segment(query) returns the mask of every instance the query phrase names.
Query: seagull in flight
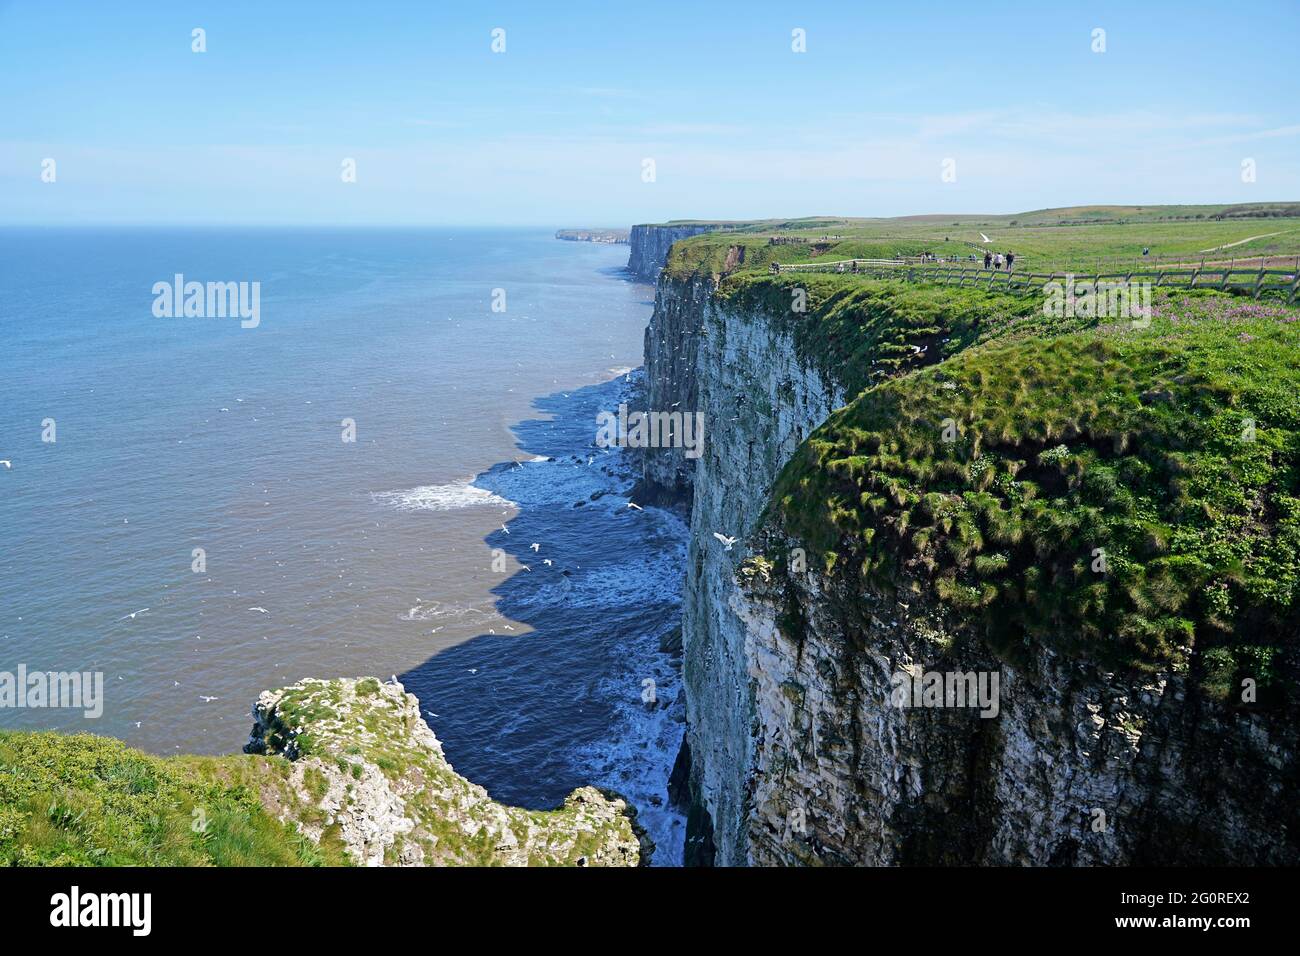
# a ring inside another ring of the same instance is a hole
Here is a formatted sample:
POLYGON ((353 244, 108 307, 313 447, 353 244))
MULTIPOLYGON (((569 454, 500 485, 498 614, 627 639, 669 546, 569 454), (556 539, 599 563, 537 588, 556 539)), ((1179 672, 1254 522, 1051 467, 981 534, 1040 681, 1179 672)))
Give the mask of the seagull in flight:
POLYGON ((130 613, 119 620, 123 620, 130 619, 134 620, 138 614, 143 614, 151 609, 146 607, 130 613))
POLYGON ((266 609, 259 606, 249 607, 247 610, 262 613, 269 613, 266 609))
POLYGON ((440 715, 428 710, 423 711, 430 717, 435 718, 441 717, 440 715))
POLYGON ((200 699, 206 702, 211 702, 221 699, 216 696, 200 695, 200 699))
POLYGON ((987 235, 980 231, 981 238, 983 243, 987 244, 993 242, 987 235))
POLYGON ((640 506, 629 500, 626 507, 637 510, 643 510, 640 506))
POLYGON ((12 468, 11 460, 0 460, 0 464, 4 466, 7 471, 12 468))
POLYGON ((712 536, 723 543, 726 551, 731 551, 738 538, 734 537, 728 537, 715 531, 712 536))
POLYGON ((534 542, 528 547, 535 552, 539 552, 540 547, 539 543, 534 542))

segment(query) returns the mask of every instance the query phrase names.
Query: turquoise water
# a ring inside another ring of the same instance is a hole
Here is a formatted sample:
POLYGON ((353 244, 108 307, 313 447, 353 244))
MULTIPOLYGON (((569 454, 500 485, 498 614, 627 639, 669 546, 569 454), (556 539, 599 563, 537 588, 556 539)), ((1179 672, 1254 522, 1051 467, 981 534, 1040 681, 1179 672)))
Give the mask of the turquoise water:
POLYGON ((26 230, 0 230, 2 380, 0 391, 0 499, 0 669, 103 671, 104 716, 59 709, 0 709, 0 726, 107 733, 154 752, 235 752, 244 744, 257 692, 309 676, 394 675, 418 696, 453 765, 502 800, 537 807, 551 806, 582 782, 615 786, 641 804, 668 863, 681 821, 660 804, 679 731, 675 663, 657 651, 657 637, 677 620, 684 527, 668 513, 627 509, 630 463, 593 447, 595 412, 616 408, 639 361, 654 290, 623 275, 626 247, 560 242, 547 233, 522 231, 26 230), (153 287, 179 273, 189 281, 260 281, 260 323, 247 329, 235 318, 156 318, 153 287), (657 706, 640 701, 645 678, 658 684, 657 706), (57 442, 41 441, 46 419, 55 421, 57 442), (342 442, 345 418, 355 422, 356 442, 342 442), (504 290, 505 311, 493 311, 494 290, 504 290), (195 548, 203 549, 206 567, 193 571, 195 548))

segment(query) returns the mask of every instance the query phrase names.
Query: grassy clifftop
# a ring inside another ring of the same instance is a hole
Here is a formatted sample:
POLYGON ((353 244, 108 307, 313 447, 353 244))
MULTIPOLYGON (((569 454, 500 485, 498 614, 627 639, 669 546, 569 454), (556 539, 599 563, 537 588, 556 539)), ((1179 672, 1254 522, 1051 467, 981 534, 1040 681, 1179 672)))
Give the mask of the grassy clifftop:
POLYGON ((1047 335, 1014 335, 1025 316, 1009 318, 1009 336, 961 330, 964 322, 949 323, 959 337, 982 340, 937 364, 868 388, 812 435, 783 472, 774 493, 771 516, 785 532, 819 550, 832 570, 877 588, 931 586, 949 607, 976 616, 994 648, 1009 656, 1037 643, 1119 666, 1188 668, 1195 652, 1207 683, 1224 685, 1243 660, 1266 677, 1273 659, 1300 629, 1300 312, 1207 293, 1161 297, 1149 329, 1118 325, 1047 335))
POLYGON ((0 865, 136 866, 165 865, 185 866, 300 865, 338 864, 346 861, 335 847, 318 846, 275 817, 263 805, 260 794, 282 789, 289 763, 238 757, 156 757, 133 749, 114 739, 81 734, 0 732, 0 865))
POLYGON ((717 294, 720 300, 742 312, 762 314, 791 336, 803 362, 816 366, 825 376, 845 384, 845 393, 854 395, 871 384, 939 362, 981 341, 1060 332, 1065 328, 1090 324, 1090 320, 1048 320, 1038 299, 979 290, 866 279, 858 276, 818 273, 768 275, 747 273, 723 279, 717 294))
POLYGON ((21 732, 0 732, 0 865, 54 865, 289 866, 300 865, 634 865, 647 860, 652 849, 635 823, 635 811, 619 797, 586 786, 575 791, 556 810, 536 811, 501 805, 450 767, 435 736, 419 716, 418 702, 399 686, 371 679, 306 681, 259 697, 248 756, 162 758, 138 752, 115 740, 95 736, 21 732))
POLYGON ((984 249, 1015 252, 1022 270, 1089 272, 1106 260, 1127 262, 1136 268, 1170 257, 1185 257, 1186 261, 1244 259, 1265 255, 1291 258, 1300 253, 1300 203, 1279 202, 1214 206, 1092 206, 1041 210, 1005 215, 927 215, 884 219, 818 218, 718 224, 720 230, 677 242, 671 250, 664 271, 673 280, 705 275, 716 277, 748 271, 765 271, 772 262, 786 264, 859 258, 889 258, 927 253, 945 258, 965 258, 984 249))

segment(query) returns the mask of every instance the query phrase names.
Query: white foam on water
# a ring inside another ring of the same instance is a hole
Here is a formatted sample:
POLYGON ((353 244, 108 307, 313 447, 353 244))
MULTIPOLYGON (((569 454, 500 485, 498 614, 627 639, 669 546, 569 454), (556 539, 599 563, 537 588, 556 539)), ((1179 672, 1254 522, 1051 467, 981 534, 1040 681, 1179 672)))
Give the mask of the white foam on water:
POLYGON ((420 598, 400 619, 415 622, 448 621, 464 622, 467 624, 486 627, 487 623, 507 620, 496 609, 438 601, 426 601, 420 598))
POLYGON ((474 478, 469 478, 448 484, 419 486, 411 489, 372 493, 372 499, 400 511, 447 511, 486 506, 501 507, 514 507, 514 503, 472 483, 474 478))
POLYGON ((680 866, 683 860, 686 822, 684 814, 667 800, 666 787, 682 738, 684 702, 682 695, 680 664, 658 649, 658 639, 651 634, 619 643, 630 666, 627 672, 599 681, 599 690, 614 702, 615 720, 609 740, 579 749, 575 757, 587 767, 593 782, 621 793, 637 807, 639 822, 646 828, 657 847, 651 859, 652 866, 680 866), (645 678, 654 680, 654 705, 644 702, 641 695, 646 692, 645 678))

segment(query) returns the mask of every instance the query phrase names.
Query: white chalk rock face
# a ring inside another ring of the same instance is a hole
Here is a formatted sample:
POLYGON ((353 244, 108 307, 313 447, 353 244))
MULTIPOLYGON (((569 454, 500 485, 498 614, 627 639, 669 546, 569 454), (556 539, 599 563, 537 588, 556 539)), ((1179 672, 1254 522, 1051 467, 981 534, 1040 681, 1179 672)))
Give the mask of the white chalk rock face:
POLYGON ((335 841, 358 865, 512 865, 636 866, 647 863, 653 848, 636 821, 636 811, 616 795, 587 786, 574 791, 558 809, 541 812, 506 806, 491 800, 484 789, 457 775, 445 758, 439 741, 420 715, 418 700, 397 684, 364 679, 309 680, 261 694, 253 710, 254 723, 246 753, 283 757, 289 762, 279 791, 262 794, 263 802, 314 842, 335 841))

